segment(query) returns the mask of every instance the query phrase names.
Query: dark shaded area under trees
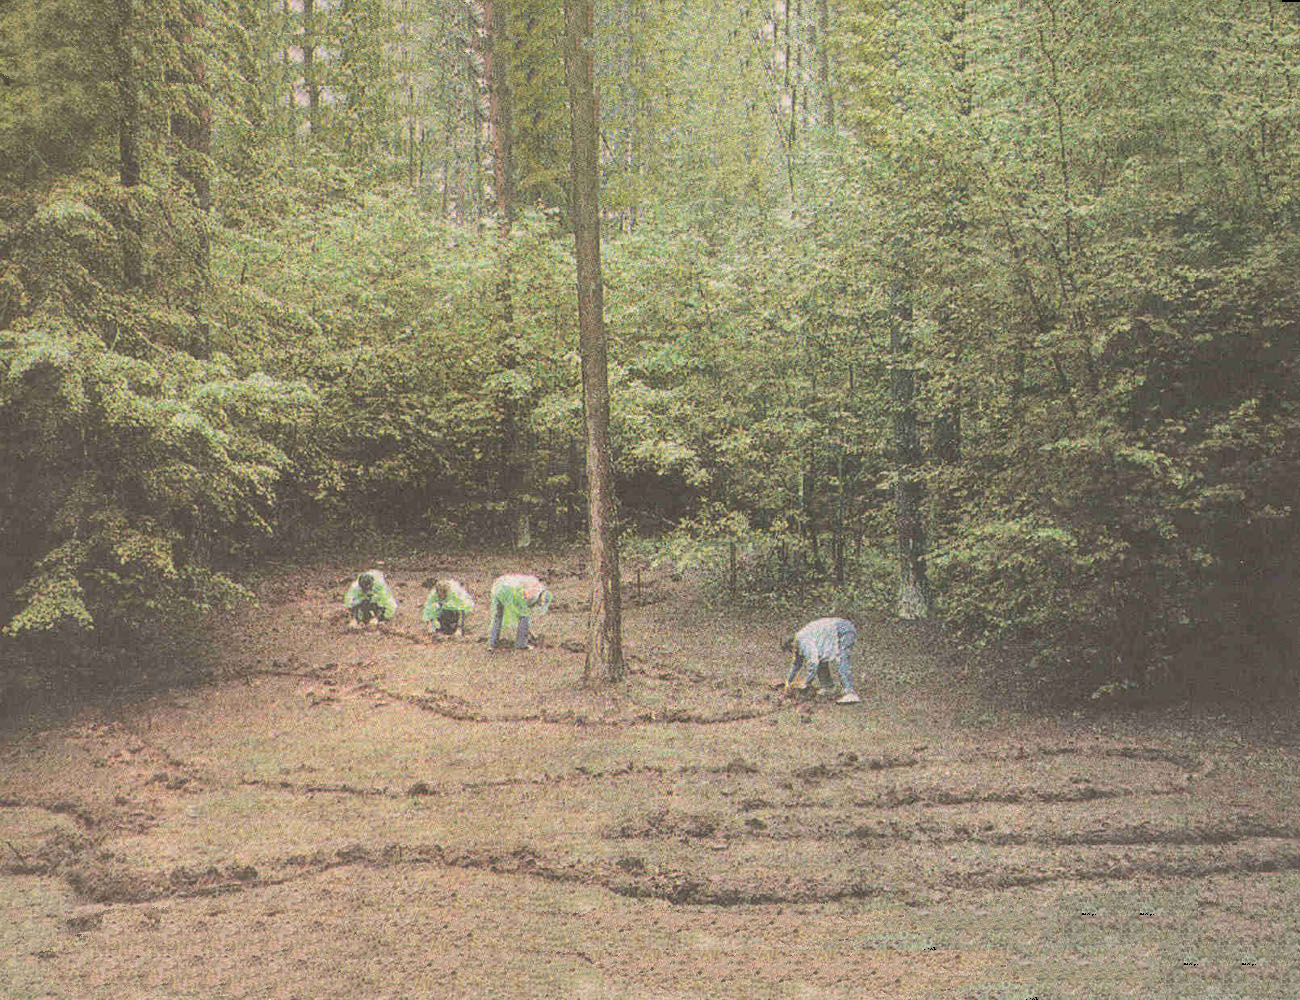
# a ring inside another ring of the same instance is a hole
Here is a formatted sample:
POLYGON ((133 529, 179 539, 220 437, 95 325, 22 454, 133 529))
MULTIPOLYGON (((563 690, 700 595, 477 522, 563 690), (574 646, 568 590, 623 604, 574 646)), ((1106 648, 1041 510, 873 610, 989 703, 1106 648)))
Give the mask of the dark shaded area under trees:
MULTIPOLYGON (((689 9, 650 0, 612 0, 594 5, 613 455, 624 525, 652 535, 657 555, 711 568, 718 584, 781 600, 793 588, 822 588, 837 606, 898 608, 901 547, 951 626, 1003 653, 1000 667, 1034 698, 1140 693, 1221 696, 1290 688, 1296 679, 1300 469, 1300 16, 1282 2, 1076 5, 1050 0, 805 0, 756 5, 731 0, 689 9)), ((0 20, 0 689, 123 669, 143 639, 246 596, 237 580, 261 558, 378 533, 410 532, 455 545, 577 538, 586 526, 586 484, 571 224, 562 10, 543 0, 211 0, 7 0, 0 20)))

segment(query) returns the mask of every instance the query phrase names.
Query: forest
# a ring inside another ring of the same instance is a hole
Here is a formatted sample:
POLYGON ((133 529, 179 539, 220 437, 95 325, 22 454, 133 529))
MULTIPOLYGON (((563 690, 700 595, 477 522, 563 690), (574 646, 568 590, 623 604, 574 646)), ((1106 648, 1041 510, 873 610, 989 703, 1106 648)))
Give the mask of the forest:
MULTIPOLYGON (((601 0, 593 12, 603 307, 618 542, 647 563, 700 573, 718 600, 782 609, 810 599, 940 621, 1038 701, 1265 694, 1293 686, 1300 635, 1294 605, 1300 546, 1300 8, 1275 0, 601 0)), ((159 635, 252 597, 247 574, 263 563, 399 535, 451 548, 525 549, 580 541, 589 524, 563 6, 553 0, 0 0, 0 692, 121 675, 159 635)))

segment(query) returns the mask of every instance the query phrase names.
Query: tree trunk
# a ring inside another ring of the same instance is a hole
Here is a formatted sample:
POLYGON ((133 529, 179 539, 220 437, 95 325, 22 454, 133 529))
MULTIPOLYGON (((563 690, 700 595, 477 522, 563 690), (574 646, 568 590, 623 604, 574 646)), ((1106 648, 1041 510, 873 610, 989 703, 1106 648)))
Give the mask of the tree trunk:
POLYGON ((407 153, 407 174, 408 186, 412 191, 418 188, 416 172, 417 164, 416 141, 415 104, 414 84, 412 83, 408 89, 407 153))
POLYGON ((133 33, 134 12, 132 0, 117 0, 118 34, 116 41, 119 59, 117 85, 121 105, 119 123, 120 182, 126 193, 126 233, 122 243, 123 286, 128 291, 139 288, 143 280, 142 228, 133 190, 139 185, 141 177, 140 142, 140 104, 131 40, 133 33))
POLYGON ((621 629, 620 585, 609 433, 609 399, 600 253, 598 127, 591 52, 585 47, 592 34, 592 0, 566 0, 565 62, 571 114, 571 146, 572 214, 575 236, 580 344, 586 414, 592 580, 584 681, 620 682, 624 675, 621 629))
POLYGON ((277 83, 282 85, 287 83, 287 93, 281 96, 285 100, 283 121, 286 135, 291 144, 297 140, 297 91, 296 72, 293 67, 292 44, 292 32, 288 30, 291 20, 289 0, 280 0, 280 18, 278 26, 288 39, 279 49, 283 72, 277 83))
POLYGON ((497 210, 503 229, 508 232, 513 220, 514 196, 512 114, 511 97, 509 89, 509 70, 505 47, 507 21, 501 0, 483 0, 483 26, 481 36, 482 56, 489 98, 489 124, 493 153, 493 169, 497 210))
MULTIPOLYGON (((622 30, 626 54, 621 69, 621 100, 620 115, 623 133, 622 160, 620 165, 624 175, 624 191, 629 192, 636 190, 633 179, 637 171, 638 92, 640 78, 638 71, 638 55, 642 41, 637 29, 638 15, 638 0, 624 0, 622 7, 622 30)), ((629 233, 634 230, 636 222, 636 197, 633 193, 628 198, 622 217, 624 231, 629 233)))
POLYGON ((842 586, 845 580, 844 539, 845 505, 845 467, 843 450, 836 457, 836 503, 832 539, 834 574, 836 584, 842 586))
MULTIPOLYGON (((195 272, 197 276, 199 300, 204 297, 210 280, 210 250, 209 217, 212 202, 209 159, 211 152, 211 107, 207 95, 206 69, 197 37, 205 27, 205 12, 200 0, 182 0, 170 30, 178 46, 179 69, 173 70, 169 82, 181 85, 182 91, 170 119, 170 132, 177 145, 177 174, 190 186, 197 211, 195 272)), ((209 349, 209 325, 203 317, 204 305, 200 300, 194 304, 198 350, 205 355, 209 349)))
POLYGON ((835 130, 835 108, 830 76, 830 21, 829 0, 818 0, 818 77, 824 108, 825 127, 829 130, 835 130))
POLYGON ((891 291, 890 347, 893 369, 891 390, 897 471, 896 494, 896 518, 899 565, 899 586, 897 612, 904 620, 928 617, 930 610, 930 593, 926 569, 926 537, 923 516, 924 486, 920 478, 922 453, 917 421, 911 335, 912 307, 904 298, 899 282, 891 291))
MULTIPOLYGON (((206 70, 195 36, 205 27, 205 16, 202 6, 194 0, 185 0, 180 5, 179 17, 172 23, 172 33, 178 45, 180 69, 172 74, 169 81, 185 88, 179 99, 179 107, 171 113, 170 130, 180 149, 177 172, 191 188, 196 205, 205 216, 211 207, 211 186, 208 163, 211 150, 211 108, 206 96, 206 70)), ((209 242, 205 225, 200 232, 199 266, 206 273, 208 265, 209 242)))
POLYGON ((304 86, 307 98, 308 126, 309 135, 314 139, 318 136, 319 124, 319 84, 315 67, 316 31, 315 21, 314 0, 303 0, 303 19, 304 29, 302 49, 303 59, 304 86))
MULTIPOLYGON (((513 221, 515 190, 513 150, 512 101, 509 85, 509 67, 506 44, 508 37, 508 8, 499 0, 483 0, 483 29, 481 35, 481 49, 489 103, 489 128, 492 146, 494 191, 502 245, 502 271, 496 288, 502 326, 501 369, 507 373, 517 369, 519 362, 513 321, 512 278, 508 253, 508 242, 513 221)), ((528 509, 522 500, 525 485, 525 473, 521 459, 524 443, 520 417, 520 406, 512 388, 506 385, 500 399, 502 440, 501 469, 501 490, 513 528, 515 547, 524 548, 531 543, 531 527, 528 509)))
POLYGON ((582 513, 579 498, 583 492, 582 471, 577 436, 570 436, 568 440, 566 470, 568 500, 566 512, 565 533, 567 537, 576 537, 580 530, 582 513))
MULTIPOLYGON (((465 48, 470 108, 469 112, 472 142, 469 178, 469 199, 473 221, 476 231, 480 228, 482 216, 482 182, 481 111, 482 83, 473 53, 475 45, 469 44, 465 48)), ((467 5, 465 12, 467 36, 471 40, 480 37, 472 3, 467 5)), ((482 77, 486 77, 485 69, 482 77)))
MULTIPOLYGON (((801 475, 801 504, 803 508, 806 536, 809 543, 811 563, 815 570, 820 568, 821 563, 819 550, 816 496, 818 475, 817 444, 814 440, 809 442, 807 464, 801 475)), ((809 393, 807 405, 807 414, 814 414, 818 396, 817 366, 811 336, 805 342, 809 375, 809 393)))
MULTIPOLYGON (((972 81, 967 73, 968 63, 965 28, 968 11, 966 0, 961 0, 950 9, 951 25, 941 35, 941 39, 949 48, 949 65, 953 78, 958 82, 956 112, 963 121, 968 121, 972 115, 974 98, 972 81)), ((961 422, 959 401, 954 398, 947 403, 936 417, 932 434, 932 444, 936 459, 944 465, 958 465, 961 460, 961 422)), ((966 215, 969 204, 969 190, 963 180, 957 186, 954 199, 955 217, 950 227, 952 233, 960 239, 967 229, 966 215)), ((949 329, 953 322, 953 311, 945 305, 938 316, 941 328, 949 329)), ((959 356, 954 362, 954 367, 960 367, 959 356)))

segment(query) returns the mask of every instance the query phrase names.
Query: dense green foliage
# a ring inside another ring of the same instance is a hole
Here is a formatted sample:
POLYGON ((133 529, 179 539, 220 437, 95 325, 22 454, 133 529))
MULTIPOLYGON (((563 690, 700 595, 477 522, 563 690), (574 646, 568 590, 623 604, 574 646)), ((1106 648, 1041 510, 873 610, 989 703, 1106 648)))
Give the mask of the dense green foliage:
MULTIPOLYGON (((914 374, 930 564, 939 612, 971 638, 1012 650, 1042 691, 1085 695, 1140 687, 1236 689, 1293 675, 1300 431, 1295 369, 1300 342, 1300 20, 1288 4, 918 0, 807 0, 796 6, 623 0, 597 6, 607 225, 604 263, 616 461, 627 528, 663 534, 661 553, 710 565, 721 583, 777 595, 828 585, 838 604, 889 603, 898 461, 892 376, 914 374)), ((519 214, 506 236, 489 213, 492 170, 476 5, 368 0, 302 5, 119 0, 114 19, 90 17, 91 0, 9 0, 0 10, 0 649, 132 627, 238 597, 233 569, 266 551, 338 532, 422 531, 446 541, 507 542, 513 506, 551 539, 577 534, 585 518, 581 400, 566 185, 568 144, 555 5, 508 3, 496 49, 509 62, 519 214)))
POLYGON ((1297 639, 1286 596, 1294 588, 1297 399, 1293 375, 1300 330, 1295 166, 1300 112, 1292 82, 1300 41, 1296 20, 1283 5, 1066 5, 1037 3, 931 7, 908 10, 885 42, 903 64, 927 67, 900 89, 898 133, 888 146, 890 215, 904 204, 909 235, 904 264, 917 292, 918 353, 933 422, 955 403, 961 414, 961 463, 937 466, 932 482, 940 542, 936 561, 949 616, 982 634, 1016 638, 1034 649, 1046 683, 1085 688, 1137 682, 1208 680, 1231 689, 1248 673, 1286 664, 1297 639))

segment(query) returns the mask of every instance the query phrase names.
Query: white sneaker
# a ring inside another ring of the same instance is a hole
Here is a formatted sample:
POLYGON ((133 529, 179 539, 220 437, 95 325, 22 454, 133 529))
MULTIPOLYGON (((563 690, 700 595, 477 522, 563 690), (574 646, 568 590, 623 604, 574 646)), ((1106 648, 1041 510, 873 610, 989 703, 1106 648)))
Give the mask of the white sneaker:
POLYGON ((857 704, 861 702, 861 698, 856 693, 850 692, 844 694, 837 700, 837 704, 857 704))
POLYGON ((348 628, 354 630, 360 629, 363 627, 361 622, 353 618, 349 623, 348 628))

